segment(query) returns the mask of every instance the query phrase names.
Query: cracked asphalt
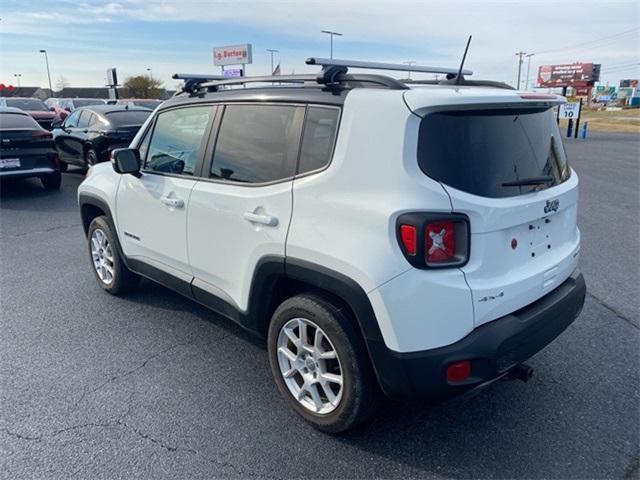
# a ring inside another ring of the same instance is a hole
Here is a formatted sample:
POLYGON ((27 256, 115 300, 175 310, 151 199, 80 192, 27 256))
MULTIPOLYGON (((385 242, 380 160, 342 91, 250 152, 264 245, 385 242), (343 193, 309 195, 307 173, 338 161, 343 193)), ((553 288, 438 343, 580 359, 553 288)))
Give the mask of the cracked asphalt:
POLYGON ((81 173, 65 173, 61 192, 45 192, 35 180, 3 183, 0 199, 0 478, 127 478, 443 478, 638 478, 640 401, 639 262, 639 139, 632 135, 595 134, 587 141, 569 140, 565 146, 581 181, 582 268, 590 290, 582 316, 557 340, 529 361, 536 371, 532 382, 501 381, 474 398, 436 405, 386 403, 376 416, 355 431, 336 437, 315 432, 286 407, 272 382, 264 344, 206 309, 150 281, 143 281, 139 292, 119 299, 105 293, 95 284, 74 197, 81 173))

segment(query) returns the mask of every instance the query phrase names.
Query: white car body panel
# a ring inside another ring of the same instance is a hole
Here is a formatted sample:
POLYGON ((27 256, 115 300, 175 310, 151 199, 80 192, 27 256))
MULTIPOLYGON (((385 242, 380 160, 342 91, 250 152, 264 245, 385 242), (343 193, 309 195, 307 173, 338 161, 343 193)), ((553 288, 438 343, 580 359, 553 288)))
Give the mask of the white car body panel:
POLYGON ((191 274, 186 242, 186 228, 188 205, 191 192, 196 183, 195 179, 187 177, 183 178, 146 173, 138 177, 131 175, 123 175, 117 194, 116 210, 118 211, 117 221, 122 249, 126 256, 143 261, 157 267, 165 266, 170 268, 169 273, 181 272, 183 276, 191 274), (183 202, 183 207, 173 207, 164 203, 168 198, 183 202))
POLYGON ((292 210, 292 181, 260 186, 247 186, 215 182, 199 181, 192 192, 188 214, 187 243, 195 285, 225 299, 242 311, 247 310, 253 274, 260 260, 270 255, 284 257, 286 237, 292 210), (264 220, 268 216, 275 225, 268 225, 250 220, 264 220), (254 217, 248 214, 259 215, 254 217))

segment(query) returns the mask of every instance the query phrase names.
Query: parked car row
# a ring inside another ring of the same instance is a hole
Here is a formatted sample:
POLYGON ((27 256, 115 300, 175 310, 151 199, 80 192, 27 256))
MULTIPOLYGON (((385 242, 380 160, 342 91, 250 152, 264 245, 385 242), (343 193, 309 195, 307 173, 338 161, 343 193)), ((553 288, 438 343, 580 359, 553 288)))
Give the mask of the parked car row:
POLYGON ((0 100, 0 107, 8 107, 20 109, 32 117, 39 125, 48 130, 51 130, 53 123, 60 120, 59 115, 54 112, 52 108, 48 107, 42 100, 35 98, 9 97, 2 97, 0 100))
POLYGON ((19 99, 20 101, 5 102, 35 110, 27 110, 16 107, 0 107, 0 178, 17 177, 36 177, 41 179, 45 189, 57 189, 61 185, 61 172, 66 171, 69 163, 87 169, 96 163, 108 160, 113 149, 128 146, 141 126, 152 112, 150 108, 125 105, 114 105, 100 104, 88 106, 73 105, 73 110, 62 122, 58 118, 49 122, 37 121, 35 113, 54 113, 35 109, 41 107, 38 102, 46 107, 42 101, 35 99, 19 99))
POLYGON ((94 105, 103 105, 107 102, 103 99, 93 98, 49 98, 45 103, 59 116, 60 120, 64 120, 69 114, 79 108, 94 105))

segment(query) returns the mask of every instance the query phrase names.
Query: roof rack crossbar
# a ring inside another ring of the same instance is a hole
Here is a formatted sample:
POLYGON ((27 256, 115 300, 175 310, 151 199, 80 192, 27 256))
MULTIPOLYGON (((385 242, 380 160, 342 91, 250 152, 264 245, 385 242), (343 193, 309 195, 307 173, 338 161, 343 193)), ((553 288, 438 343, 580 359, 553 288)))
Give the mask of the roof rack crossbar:
MULTIPOLYGON (((311 57, 306 60, 306 65, 319 65, 325 67, 334 66, 332 67, 362 68, 378 70, 405 71, 440 74, 449 74, 458 75, 458 69, 441 67, 401 64, 361 61, 355 60, 333 59, 311 57)), ((473 75, 472 71, 464 68, 461 72, 462 75, 473 75)))
POLYGON ((296 75, 263 76, 247 77, 227 78, 223 80, 219 80, 204 82, 198 85, 198 89, 206 89, 210 91, 217 91, 219 87, 237 85, 245 85, 251 83, 278 83, 305 84, 335 86, 346 82, 365 83, 373 84, 395 89, 408 89, 405 84, 392 78, 380 75, 355 75, 345 74, 343 70, 335 71, 337 70, 325 71, 324 68, 320 75, 306 75, 302 74, 296 75))
POLYGON ((189 74, 175 73, 172 77, 173 79, 184 80, 184 85, 182 91, 177 93, 178 94, 185 92, 192 94, 196 91, 201 83, 209 81, 225 79, 228 78, 223 76, 218 75, 206 74, 189 74))

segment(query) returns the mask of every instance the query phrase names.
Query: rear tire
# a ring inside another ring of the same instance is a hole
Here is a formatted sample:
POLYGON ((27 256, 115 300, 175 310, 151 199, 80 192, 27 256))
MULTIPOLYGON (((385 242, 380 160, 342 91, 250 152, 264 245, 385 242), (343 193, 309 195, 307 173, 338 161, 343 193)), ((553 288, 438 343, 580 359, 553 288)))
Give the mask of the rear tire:
POLYGON ((271 370, 279 390, 289 405, 311 425, 322 432, 336 433, 348 430, 364 420, 374 412, 380 400, 380 392, 361 335, 340 306, 318 295, 303 294, 291 298, 282 303, 272 316, 268 333, 268 347, 271 370))
POLYGON ((50 174, 41 178, 41 183, 42 181, 43 187, 47 190, 56 190, 60 188, 61 184, 62 177, 60 172, 55 172, 57 173, 50 174))
POLYGON ((96 151, 91 147, 89 147, 85 153, 85 161, 86 167, 87 169, 94 165, 98 163, 98 157, 96 151))
POLYGON ((128 269, 121 258, 115 235, 105 215, 94 218, 89 227, 88 237, 89 254, 94 274, 99 285, 108 292, 114 295, 120 295, 135 290, 141 277, 128 269))

